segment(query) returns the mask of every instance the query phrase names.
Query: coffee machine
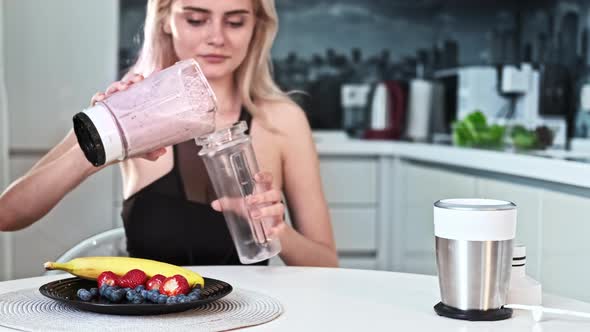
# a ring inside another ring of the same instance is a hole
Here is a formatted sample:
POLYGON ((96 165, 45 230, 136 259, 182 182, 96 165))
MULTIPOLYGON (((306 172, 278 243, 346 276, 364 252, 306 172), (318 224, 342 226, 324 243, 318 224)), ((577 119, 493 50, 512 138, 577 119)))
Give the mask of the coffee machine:
MULTIPOLYGON (((491 66, 469 66, 438 71, 434 74, 435 79, 441 83, 444 88, 444 117, 449 125, 452 121, 461 120, 471 113, 477 110, 481 111, 488 119, 496 119, 499 114, 504 110, 509 107, 509 101, 498 93, 498 73, 496 68, 491 66)), ((450 125, 447 130, 451 132, 450 125)))
POLYGON ((560 94, 565 95, 565 87, 561 87, 555 86, 545 70, 541 70, 534 68, 530 63, 524 63, 519 66, 503 66, 499 80, 501 84, 500 93, 513 100, 514 106, 514 112, 512 117, 507 117, 512 120, 512 124, 519 124, 532 129, 541 126, 547 126, 553 133, 553 147, 558 148, 565 148, 567 143, 567 122, 568 104, 565 102, 557 102, 553 107, 557 109, 547 110, 544 108, 551 102, 558 100, 567 100, 567 96, 560 96, 560 94))
MULTIPOLYGON (((522 125, 530 129, 540 126, 547 126, 554 132, 553 147, 565 147, 567 140, 567 122, 566 116, 556 112, 551 113, 544 111, 543 103, 556 91, 541 71, 529 63, 523 63, 519 65, 483 66, 469 66, 435 72, 435 77, 444 87, 445 91, 444 116, 447 121, 461 120, 474 111, 481 111, 491 123, 501 124, 522 125)), ((567 105, 557 106, 557 108, 563 108, 562 112, 566 112, 567 105)))

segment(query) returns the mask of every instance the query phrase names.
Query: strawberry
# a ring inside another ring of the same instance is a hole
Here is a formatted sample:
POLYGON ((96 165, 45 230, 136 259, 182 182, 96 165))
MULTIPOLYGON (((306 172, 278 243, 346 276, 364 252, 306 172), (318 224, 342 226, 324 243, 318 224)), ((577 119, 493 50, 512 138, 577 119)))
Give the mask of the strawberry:
POLYGON ((124 275, 117 280, 117 286, 124 288, 129 288, 133 289, 136 287, 145 283, 147 279, 147 275, 142 270, 134 269, 129 271, 124 275))
POLYGON ((184 276, 180 275, 174 275, 174 276, 166 278, 162 284, 160 288, 160 293, 169 296, 176 296, 182 294, 186 294, 190 291, 190 287, 188 281, 184 276))
POLYGON ((116 274, 111 271, 104 271, 98 276, 97 280, 98 288, 101 288, 102 285, 105 284, 109 286, 114 286, 116 285, 119 278, 116 274))
POLYGON ((97 276, 99 277, 95 279, 97 284, 98 284, 98 288, 103 285, 111 286, 115 286, 117 283, 118 278, 120 277, 111 271, 105 271, 97 276))
POLYGON ((160 274, 157 274, 153 276, 145 283, 145 288, 148 290, 152 290, 154 289, 159 290, 161 286, 166 278, 166 277, 160 274))

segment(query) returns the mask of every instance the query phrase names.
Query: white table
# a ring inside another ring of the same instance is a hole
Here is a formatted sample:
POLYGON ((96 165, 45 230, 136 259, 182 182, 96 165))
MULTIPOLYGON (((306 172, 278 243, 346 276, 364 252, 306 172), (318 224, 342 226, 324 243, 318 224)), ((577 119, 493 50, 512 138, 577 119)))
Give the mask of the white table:
MULTIPOLYGON (((511 319, 493 322, 470 322, 445 318, 436 315, 432 307, 440 300, 437 279, 433 276, 377 271, 341 269, 295 267, 276 267, 200 266, 190 268, 205 276, 229 282, 232 286, 261 292, 276 298, 283 304, 285 312, 274 321, 249 329, 257 331, 359 331, 370 330, 425 331, 458 331, 462 332, 477 331, 533 331, 537 332, 564 331, 572 332, 581 331, 590 331, 590 320, 563 318, 556 318, 536 324, 527 312, 516 311, 511 319)), ((0 295, 6 292, 39 286, 53 280, 64 278, 66 275, 49 276, 0 282, 0 295)), ((560 297, 544 295, 544 306, 590 312, 590 304, 560 297)))

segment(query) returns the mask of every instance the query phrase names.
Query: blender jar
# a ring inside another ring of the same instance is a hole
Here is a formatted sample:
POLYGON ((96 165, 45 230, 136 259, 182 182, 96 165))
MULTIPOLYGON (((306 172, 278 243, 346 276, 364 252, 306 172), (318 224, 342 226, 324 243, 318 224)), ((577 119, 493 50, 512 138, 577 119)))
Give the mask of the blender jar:
POLYGON ((216 102, 215 96, 198 64, 194 59, 178 62, 174 65, 156 73, 122 91, 117 92, 94 106, 75 115, 73 119, 75 132, 79 144, 87 159, 95 166, 100 166, 115 160, 122 160, 186 141, 214 131, 216 102))

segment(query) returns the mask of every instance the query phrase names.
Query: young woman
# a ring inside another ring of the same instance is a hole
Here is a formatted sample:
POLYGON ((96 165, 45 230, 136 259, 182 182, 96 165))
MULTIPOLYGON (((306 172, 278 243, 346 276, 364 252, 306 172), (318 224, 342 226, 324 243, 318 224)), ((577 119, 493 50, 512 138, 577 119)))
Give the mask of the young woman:
MULTIPOLYGON (((123 81, 115 82, 103 93, 98 93, 91 99, 93 103, 127 88, 144 77, 184 59, 193 58, 198 61, 219 101, 216 122, 218 128, 226 127, 240 120, 245 120, 249 126, 254 149, 262 172, 256 175, 256 180, 271 189, 249 198, 253 207, 263 203, 270 204, 253 212, 276 221, 271 230, 279 237, 282 246, 281 259, 289 265, 337 266, 337 258, 330 219, 320 180, 318 159, 308 122, 303 111, 275 86, 270 73, 270 51, 277 29, 278 20, 273 0, 149 0, 144 35, 144 43, 137 63, 123 81), (285 206, 281 200, 283 193, 288 204, 293 226, 284 222, 285 206)), ((199 149, 192 140, 135 158, 121 162, 124 202, 122 216, 127 237, 128 250, 131 256, 155 259, 181 265, 240 264, 202 160, 197 155, 199 149)), ((16 181, 0 196, 0 231, 11 231, 25 228, 44 216, 70 191, 92 174, 100 170, 87 162, 74 136, 70 131, 67 137, 38 162, 27 174, 16 181)))

